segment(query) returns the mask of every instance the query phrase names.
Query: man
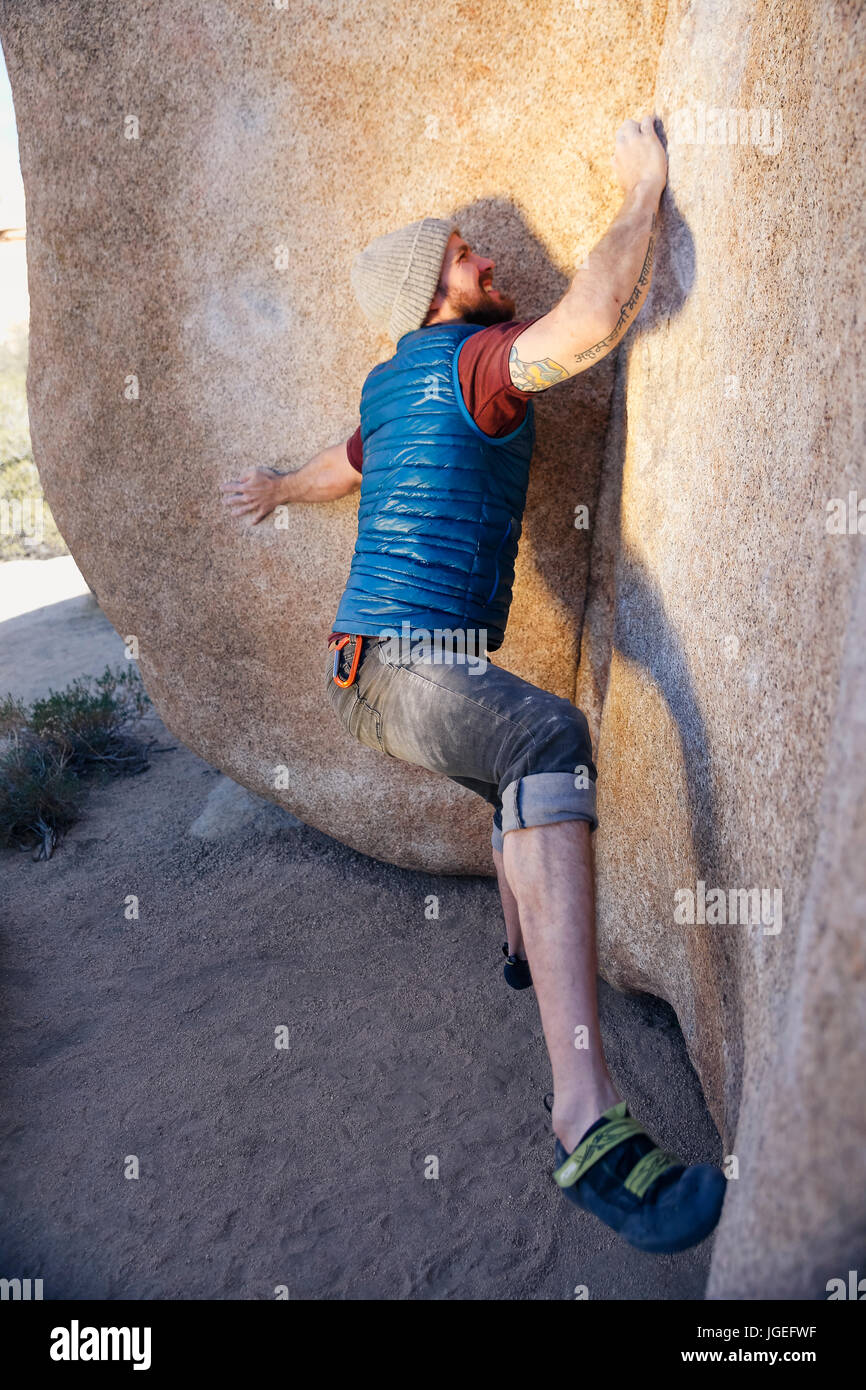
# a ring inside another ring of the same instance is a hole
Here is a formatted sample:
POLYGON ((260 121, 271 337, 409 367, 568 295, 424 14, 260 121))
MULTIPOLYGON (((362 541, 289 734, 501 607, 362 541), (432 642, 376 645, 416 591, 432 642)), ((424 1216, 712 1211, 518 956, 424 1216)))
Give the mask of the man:
POLYGON ((624 123, 616 137, 614 163, 624 196, 622 207, 557 304, 545 315, 514 323, 515 303, 493 283, 494 262, 472 250, 452 223, 430 217, 376 239, 355 261, 350 279, 364 313, 396 343, 396 354, 370 371, 362 391, 361 424, 351 440, 324 451, 291 475, 259 468, 221 487, 231 513, 259 522, 281 503, 329 500, 361 486, 358 536, 347 584, 329 640, 327 694, 343 728, 368 747, 440 773, 484 796, 494 807, 493 852, 508 937, 506 977, 515 988, 534 984, 553 1073, 554 1177, 567 1199, 592 1212, 638 1248, 662 1253, 684 1249, 703 1239, 719 1219, 726 1179, 714 1165, 687 1166, 659 1149, 628 1111, 607 1070, 598 1023, 592 833, 596 827, 596 773, 586 717, 570 702, 526 683, 486 659, 503 641, 534 438, 533 395, 590 368, 617 345, 643 305, 651 279, 657 209, 667 176, 666 156, 649 113, 624 123))

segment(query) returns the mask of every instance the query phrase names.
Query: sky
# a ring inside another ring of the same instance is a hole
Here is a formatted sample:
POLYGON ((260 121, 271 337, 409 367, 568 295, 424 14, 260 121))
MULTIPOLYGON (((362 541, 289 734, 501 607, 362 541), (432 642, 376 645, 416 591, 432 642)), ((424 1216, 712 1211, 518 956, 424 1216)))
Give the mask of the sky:
POLYGON ((24 195, 19 166, 17 136, 11 92, 6 71, 5 62, 0 51, 0 229, 24 226, 25 218, 24 195))

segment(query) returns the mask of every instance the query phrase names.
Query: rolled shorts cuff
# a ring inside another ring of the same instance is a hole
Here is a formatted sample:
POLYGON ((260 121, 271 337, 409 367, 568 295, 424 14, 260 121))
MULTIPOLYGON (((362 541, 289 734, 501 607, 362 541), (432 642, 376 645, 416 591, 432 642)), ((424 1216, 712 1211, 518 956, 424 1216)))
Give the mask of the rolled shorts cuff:
POLYGON ((599 826, 596 808, 596 781, 586 777, 587 786, 576 785, 578 779, 575 774, 562 772, 539 772, 517 779, 507 786, 502 795, 501 827, 498 847, 495 838, 497 828, 494 820, 494 846, 501 850, 502 835, 508 831, 576 819, 589 821, 592 832, 599 826))

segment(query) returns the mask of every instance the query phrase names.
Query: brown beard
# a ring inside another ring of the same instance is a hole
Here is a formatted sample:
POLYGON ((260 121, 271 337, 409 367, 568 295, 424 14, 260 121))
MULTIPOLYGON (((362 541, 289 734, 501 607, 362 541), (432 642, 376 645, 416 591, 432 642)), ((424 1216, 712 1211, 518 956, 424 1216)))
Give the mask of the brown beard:
POLYGON ((484 291, 480 291, 478 295, 470 299, 464 295, 459 294, 450 295, 447 302, 463 322, 488 326, 498 323, 511 321, 515 315, 515 305, 513 300, 503 295, 501 301, 495 301, 484 291))

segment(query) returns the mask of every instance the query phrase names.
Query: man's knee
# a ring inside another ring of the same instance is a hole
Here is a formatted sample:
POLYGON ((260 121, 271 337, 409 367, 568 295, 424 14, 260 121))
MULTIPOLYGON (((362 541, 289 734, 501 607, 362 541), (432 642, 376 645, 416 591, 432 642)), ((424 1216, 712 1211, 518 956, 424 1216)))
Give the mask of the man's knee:
POLYGON ((598 774, 592 756, 592 742, 587 719, 583 711, 566 699, 551 696, 539 708, 532 722, 532 744, 525 752, 523 774, 558 772, 584 773, 593 782, 598 774))
POLYGON ((573 819, 587 820, 591 830, 597 829, 596 794, 597 770, 593 760, 591 738, 587 719, 583 712, 566 700, 552 697, 539 711, 533 726, 532 745, 516 765, 507 771, 501 793, 502 799, 501 830, 503 834, 509 830, 573 819))

